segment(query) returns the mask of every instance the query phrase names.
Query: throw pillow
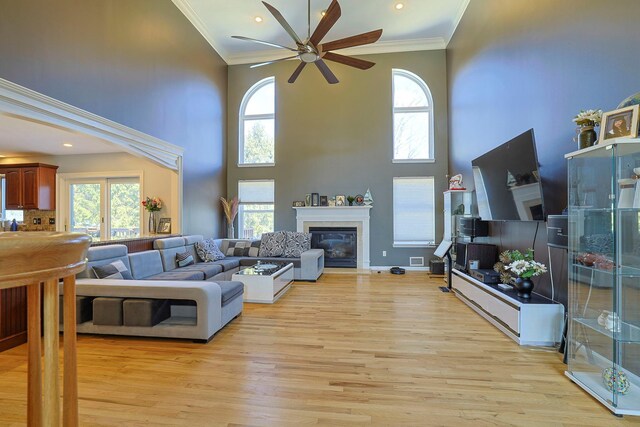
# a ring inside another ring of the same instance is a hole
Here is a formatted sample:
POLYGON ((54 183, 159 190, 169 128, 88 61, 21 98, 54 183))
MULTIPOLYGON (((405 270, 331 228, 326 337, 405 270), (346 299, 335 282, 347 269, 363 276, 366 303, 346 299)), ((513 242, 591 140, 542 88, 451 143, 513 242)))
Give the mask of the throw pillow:
POLYGON ((245 247, 249 246, 248 245, 248 242, 242 241, 231 241, 225 253, 226 256, 242 256, 244 255, 245 247))
POLYGON ((284 231, 279 231, 271 233, 264 233, 262 236, 259 252, 259 256, 264 257, 280 257, 284 255, 284 251, 286 239, 286 235, 284 231))
POLYGON ((185 253, 180 253, 176 254, 176 262, 179 268, 180 267, 185 267, 189 265, 195 264, 195 262, 192 255, 188 252, 183 252, 185 253))
POLYGON ((129 280, 133 279, 132 275, 125 265, 120 259, 109 264, 101 266, 94 266, 93 271, 98 279, 124 279, 129 280))
POLYGON ((261 241, 259 240, 253 240, 250 245, 245 247, 244 251, 243 256, 248 257, 258 257, 259 255, 259 251, 261 243, 261 241))
POLYGON ((296 258, 300 257, 302 253, 310 249, 311 249, 311 234, 309 233, 286 231, 286 240, 284 252, 284 257, 296 258))
POLYGON ((210 262, 220 260, 225 258, 225 256, 219 249, 213 239, 207 239, 195 243, 196 251, 200 259, 204 262, 210 262))

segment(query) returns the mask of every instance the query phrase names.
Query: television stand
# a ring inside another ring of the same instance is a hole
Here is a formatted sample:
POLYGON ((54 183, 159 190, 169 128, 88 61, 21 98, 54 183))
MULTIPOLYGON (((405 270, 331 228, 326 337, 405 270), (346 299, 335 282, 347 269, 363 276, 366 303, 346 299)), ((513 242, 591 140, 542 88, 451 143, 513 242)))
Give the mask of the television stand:
POLYGON ((564 306, 534 292, 529 300, 517 297, 516 289, 502 290, 496 285, 485 284, 457 269, 453 269, 451 285, 456 296, 482 317, 520 345, 537 346, 553 346, 561 341, 564 313, 564 306))

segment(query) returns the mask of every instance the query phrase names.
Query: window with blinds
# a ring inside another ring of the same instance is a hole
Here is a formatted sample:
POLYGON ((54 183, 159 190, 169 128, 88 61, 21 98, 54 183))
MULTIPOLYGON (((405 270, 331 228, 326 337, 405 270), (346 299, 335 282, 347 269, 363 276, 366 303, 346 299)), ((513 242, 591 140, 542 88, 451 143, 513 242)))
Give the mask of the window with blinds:
POLYGON ((393 215, 394 247, 424 247, 433 245, 435 241, 435 202, 434 177, 394 177, 393 182, 393 215))
POLYGON ((275 188, 273 180, 242 180, 238 182, 238 197, 239 201, 238 218, 238 238, 259 239, 263 233, 274 231, 274 214, 275 188))

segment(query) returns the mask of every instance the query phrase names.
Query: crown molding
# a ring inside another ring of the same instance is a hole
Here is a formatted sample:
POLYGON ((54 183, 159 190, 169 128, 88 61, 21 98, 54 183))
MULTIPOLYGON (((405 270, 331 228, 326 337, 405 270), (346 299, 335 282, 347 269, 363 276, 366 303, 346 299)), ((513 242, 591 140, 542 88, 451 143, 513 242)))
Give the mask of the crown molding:
POLYGON ((148 159, 157 164, 180 172, 183 152, 183 148, 125 126, 16 84, 0 78, 0 112, 7 114, 14 114, 36 122, 46 123, 48 125, 76 131, 99 138, 110 144, 119 147, 123 151, 148 159))
MULTIPOLYGON (((339 54, 354 55, 363 55, 415 51, 438 50, 446 49, 446 41, 442 38, 430 38, 414 39, 398 41, 388 41, 378 42, 374 44, 339 50, 339 54)), ((275 49, 230 54, 223 59, 230 65, 250 64, 269 61, 285 57, 289 51, 275 49)))
POLYGON ((469 5, 471 0, 464 0, 462 4, 461 4, 453 21, 451 31, 449 35, 446 40, 447 47, 452 38, 467 9, 469 5))
POLYGON ((227 59, 227 52, 216 47, 213 38, 207 30, 206 26, 192 7, 188 0, 171 0, 174 4, 185 16, 197 30, 205 39, 224 61, 228 63, 227 59))

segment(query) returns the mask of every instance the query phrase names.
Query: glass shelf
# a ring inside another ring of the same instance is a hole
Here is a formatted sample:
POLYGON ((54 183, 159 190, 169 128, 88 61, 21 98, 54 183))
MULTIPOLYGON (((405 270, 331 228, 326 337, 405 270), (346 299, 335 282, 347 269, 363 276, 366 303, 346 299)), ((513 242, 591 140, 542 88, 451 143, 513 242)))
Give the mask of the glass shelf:
POLYGON ((596 268, 574 263, 573 266, 579 268, 592 272, 605 274, 612 275, 617 275, 622 277, 629 278, 640 277, 640 268, 625 266, 620 267, 616 269, 615 268, 610 270, 596 268))
POLYGON ((598 323, 597 319, 587 318, 573 318, 574 321, 583 325, 610 338, 614 339, 622 343, 635 343, 640 344, 640 328, 637 326, 629 324, 625 322, 621 322, 620 332, 614 333, 599 324, 598 323))

